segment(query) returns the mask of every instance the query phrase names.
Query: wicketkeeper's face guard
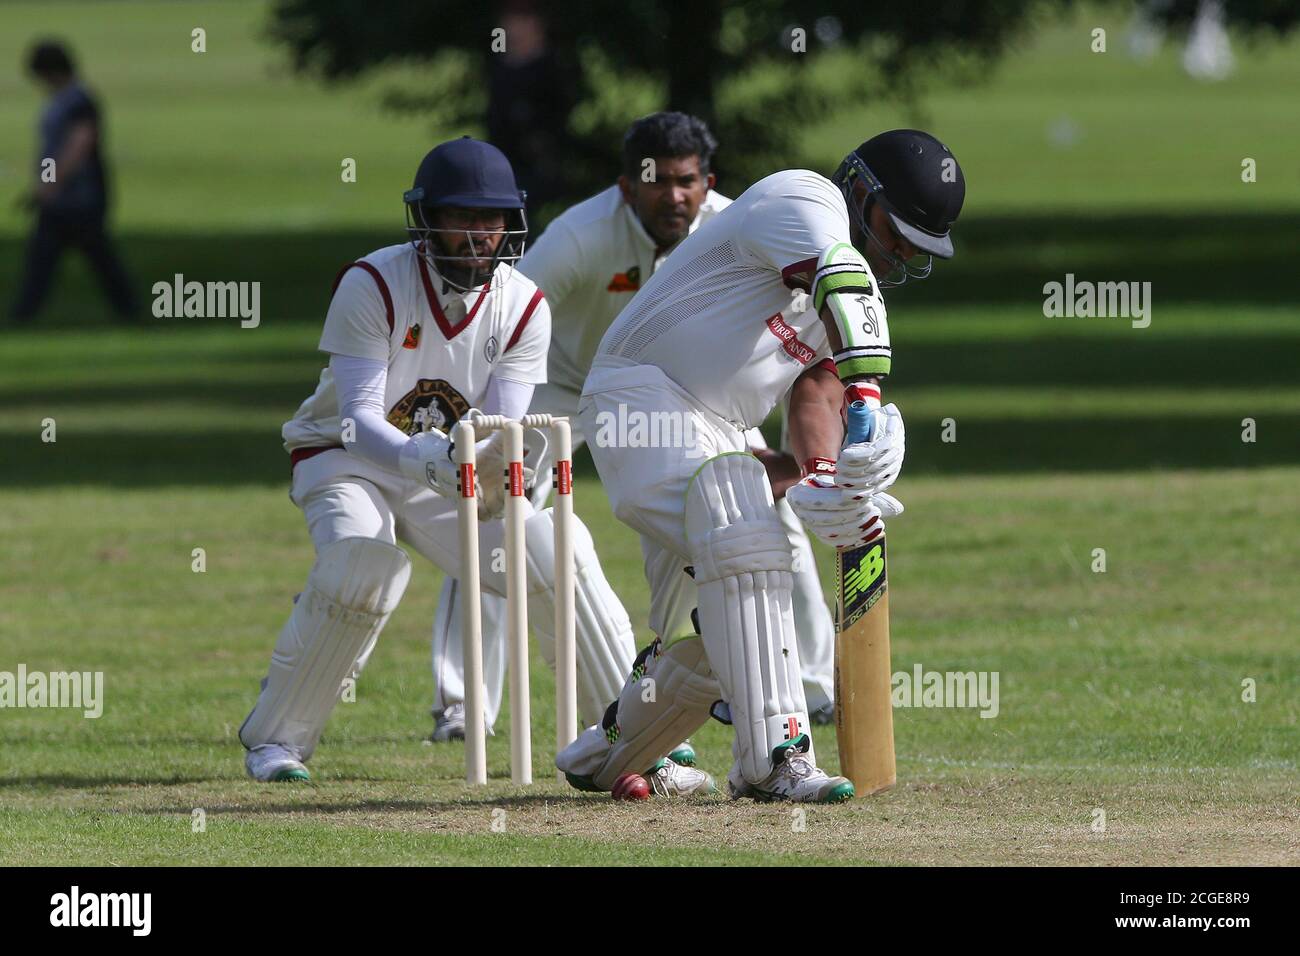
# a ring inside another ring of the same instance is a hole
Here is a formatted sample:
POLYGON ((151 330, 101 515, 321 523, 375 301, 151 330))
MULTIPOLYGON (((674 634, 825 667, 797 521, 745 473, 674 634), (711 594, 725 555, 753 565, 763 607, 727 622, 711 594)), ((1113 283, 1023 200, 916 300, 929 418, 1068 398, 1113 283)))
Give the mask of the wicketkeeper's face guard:
POLYGON ((890 268, 887 274, 875 277, 882 287, 894 287, 902 285, 909 279, 921 280, 929 275, 933 266, 933 256, 922 252, 906 260, 895 252, 902 238, 895 234, 888 245, 871 225, 871 207, 878 204, 886 214, 886 221, 899 214, 885 197, 883 185, 856 153, 850 153, 841 164, 832 179, 844 196, 852 223, 864 240, 858 249, 868 260, 885 261, 890 268), (866 187, 866 196, 860 203, 856 197, 856 184, 861 181, 866 187))
POLYGON ((498 264, 504 262, 513 266, 523 255, 527 233, 526 215, 523 208, 466 210, 450 207, 436 207, 422 204, 423 191, 417 187, 404 193, 408 235, 415 250, 433 267, 446 282, 464 293, 490 280, 498 264), (501 216, 502 224, 498 227, 484 226, 483 222, 496 214, 501 216))

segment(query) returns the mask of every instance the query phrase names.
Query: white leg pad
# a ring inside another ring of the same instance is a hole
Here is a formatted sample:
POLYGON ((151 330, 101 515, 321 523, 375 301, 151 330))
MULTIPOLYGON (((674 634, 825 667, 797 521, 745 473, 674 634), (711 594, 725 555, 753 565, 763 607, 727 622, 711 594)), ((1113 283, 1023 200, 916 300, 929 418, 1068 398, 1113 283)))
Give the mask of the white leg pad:
MULTIPOLYGON (((454 703, 464 703, 465 695, 462 626, 461 590, 456 579, 448 576, 444 579, 433 624, 432 651, 432 667, 435 684, 434 710, 441 712, 454 703)), ((481 622, 485 720, 490 730, 495 725, 501 706, 506 668, 505 599, 483 588, 481 595, 481 622)))
POLYGON ((777 511, 791 546, 795 560, 793 600, 793 610, 805 695, 808 704, 814 711, 833 702, 835 634, 833 618, 827 603, 810 539, 803 524, 783 498, 777 505, 777 511))
POLYGON ((627 772, 642 773, 707 721, 712 704, 720 698, 719 686, 710 669, 703 645, 697 635, 677 639, 665 650, 658 640, 641 652, 615 706, 608 708, 600 723, 583 733, 557 757, 557 766, 564 771, 591 778, 600 790, 610 790, 618 777, 627 772))
MULTIPOLYGON (((632 626, 627 612, 605 577, 597 556, 591 534, 575 515, 572 528, 576 571, 576 626, 577 694, 579 716, 584 726, 597 722, 611 702, 618 696, 636 655, 632 626)), ((547 509, 528 517, 525 530, 529 586, 529 622, 544 658, 553 671, 555 666, 554 601, 555 568, 553 510, 547 509)))
POLYGON ((393 609, 397 606, 410 578, 410 562, 402 549, 372 538, 343 538, 322 548, 302 592, 276 643, 267 677, 255 708, 240 729, 240 739, 247 748, 272 742, 297 747, 304 761, 312 754, 327 720, 339 698, 343 680, 354 672, 357 662, 366 658, 393 609))
POLYGON ((686 534, 693 557, 699 602, 700 631, 712 666, 731 711, 738 763, 745 779, 756 784, 771 774, 773 748, 809 730, 792 610, 792 554, 789 540, 779 520, 763 466, 750 454, 725 454, 709 460, 696 472, 686 495, 686 534))

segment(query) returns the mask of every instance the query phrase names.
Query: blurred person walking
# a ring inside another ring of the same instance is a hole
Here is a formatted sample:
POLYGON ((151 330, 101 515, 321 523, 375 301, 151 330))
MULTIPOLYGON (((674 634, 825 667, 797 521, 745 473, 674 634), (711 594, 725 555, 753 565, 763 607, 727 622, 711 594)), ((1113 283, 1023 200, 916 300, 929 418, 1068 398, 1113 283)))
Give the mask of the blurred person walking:
POLYGON ((38 183, 24 201, 35 213, 35 223, 29 239, 22 283, 11 311, 15 322, 29 322, 37 315, 49 292, 57 265, 65 247, 79 248, 88 260, 117 317, 128 320, 135 314, 135 300, 124 268, 104 228, 108 206, 107 174, 102 153, 103 132, 99 106, 79 79, 70 53, 62 43, 48 41, 36 44, 29 53, 28 68, 35 81, 49 89, 50 97, 39 119, 38 183))

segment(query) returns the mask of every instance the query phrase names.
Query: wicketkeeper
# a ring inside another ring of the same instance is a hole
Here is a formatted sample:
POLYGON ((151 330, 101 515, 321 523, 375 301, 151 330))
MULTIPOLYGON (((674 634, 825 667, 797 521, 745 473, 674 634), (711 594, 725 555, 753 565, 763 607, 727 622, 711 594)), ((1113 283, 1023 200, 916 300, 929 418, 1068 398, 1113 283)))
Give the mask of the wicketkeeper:
MULTIPOLYGON (((293 468, 291 498, 304 514, 317 559, 274 648, 257 704, 240 729, 249 775, 263 781, 308 779, 306 767, 346 679, 358 676, 410 578, 410 563, 398 539, 453 577, 460 572, 456 518, 457 470, 449 453, 448 431, 470 409, 516 418, 527 412, 535 386, 545 381, 551 317, 542 292, 513 267, 523 252, 526 230, 523 198, 507 158, 492 145, 465 137, 442 144, 426 155, 405 198, 410 242, 379 249, 346 267, 337 279, 319 347, 331 357, 317 389, 282 430, 293 468)), ((593 722, 619 690, 635 655, 630 621, 599 569, 589 532, 574 519, 579 615, 577 624, 579 712, 593 722)), ((529 613, 544 656, 554 662, 554 564, 551 510, 533 510, 526 522, 529 613)), ((504 596, 504 575, 492 567, 492 552, 504 543, 501 520, 481 524, 481 579, 486 590, 504 596)), ((499 432, 476 446, 480 475, 500 475, 504 469, 502 436, 499 432)), ((505 504, 501 481, 487 481, 476 488, 482 517, 498 517, 505 504)), ((530 461, 543 453, 544 437, 534 431, 528 438, 530 461)))
POLYGON ((842 447, 845 390, 871 395, 891 369, 891 348, 881 287, 928 275, 932 256, 951 257, 949 231, 964 201, 964 178, 950 150, 931 135, 913 130, 896 130, 873 137, 847 156, 832 180, 807 170, 787 170, 764 178, 686 239, 629 303, 602 339, 577 411, 585 433, 595 436, 600 420, 619 413, 676 416, 689 423, 695 446, 676 450, 591 441, 592 454, 616 515, 641 535, 651 593, 651 627, 659 638, 640 658, 617 702, 556 759, 572 784, 582 789, 607 790, 624 772, 639 772, 712 715, 734 726, 734 761, 728 779, 732 796, 830 803, 853 796, 853 784, 816 767, 791 606, 793 552, 776 511, 768 475, 746 445, 745 436, 790 391, 789 435, 805 476, 785 494, 796 514, 824 541, 841 548, 872 539, 902 506, 884 491, 897 477, 905 450, 902 418, 893 404, 877 411, 871 441, 842 447))

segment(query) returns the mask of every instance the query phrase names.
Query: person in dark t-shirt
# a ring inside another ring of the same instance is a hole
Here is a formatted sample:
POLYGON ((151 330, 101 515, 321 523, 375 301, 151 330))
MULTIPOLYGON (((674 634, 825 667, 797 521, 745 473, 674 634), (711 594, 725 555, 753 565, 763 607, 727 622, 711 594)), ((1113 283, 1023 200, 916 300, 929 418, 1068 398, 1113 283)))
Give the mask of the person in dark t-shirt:
POLYGON ((87 258, 117 316, 128 319, 135 314, 135 300, 129 280, 104 228, 108 204, 107 179, 102 151, 102 124, 98 104, 79 80, 68 49, 56 42, 42 42, 32 47, 27 64, 33 77, 51 92, 40 118, 36 186, 27 201, 37 217, 29 240, 23 280, 11 313, 17 323, 33 320, 48 294, 59 258, 67 247, 79 248, 87 258))

